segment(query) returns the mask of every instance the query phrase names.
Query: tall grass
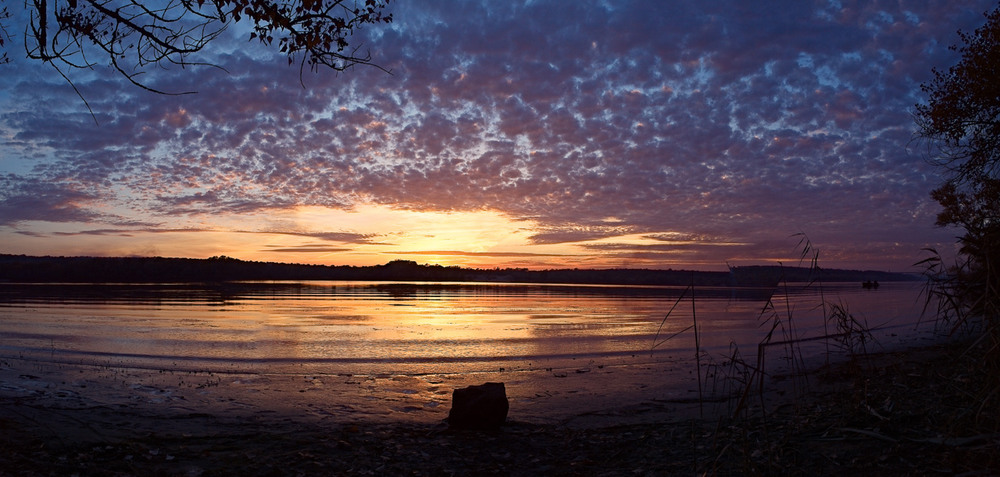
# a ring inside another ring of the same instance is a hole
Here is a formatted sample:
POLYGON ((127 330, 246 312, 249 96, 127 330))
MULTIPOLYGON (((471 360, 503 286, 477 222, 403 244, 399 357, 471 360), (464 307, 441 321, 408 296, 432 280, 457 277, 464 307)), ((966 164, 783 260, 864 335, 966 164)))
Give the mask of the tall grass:
MULTIPOLYGON (((764 334, 756 344, 756 356, 744 356, 739 344, 731 340, 727 353, 716 360, 701 349, 694 284, 688 286, 672 305, 662 320, 653 341, 653 348, 693 332, 700 415, 704 418, 705 404, 714 403, 719 419, 715 435, 726 434, 736 437, 720 447, 706 447, 708 473, 725 466, 724 461, 734 457, 741 463, 743 474, 767 474, 773 471, 787 471, 786 464, 781 463, 781 451, 789 434, 788 421, 771 422, 770 387, 779 376, 790 382, 791 394, 781 401, 792 403, 793 422, 801 416, 806 419, 810 410, 798 405, 806 400, 797 399, 810 391, 810 374, 804 354, 804 345, 821 339, 825 343, 827 365, 837 353, 847 355, 852 365, 846 369, 855 372, 854 383, 864 382, 863 368, 853 365, 870 352, 876 343, 866 320, 853 313, 846 302, 829 303, 823 287, 818 251, 804 234, 798 234, 799 266, 808 262, 810 280, 805 283, 791 283, 783 268, 777 284, 755 317, 764 334), (809 312, 822 311, 822 336, 802 336, 798 324, 800 310, 795 310, 791 297, 799 291, 798 286, 817 290, 820 302, 809 312), (679 321, 688 326, 661 339, 661 333, 667 320, 679 321), (685 323, 685 306, 689 302, 691 306, 690 324, 685 323), (788 365, 769 370, 776 360, 784 360, 788 365)), ((694 469, 700 473, 707 469, 694 469)))
POLYGON ((866 319, 857 317, 849 311, 848 303, 841 302, 830 305, 830 313, 826 316, 825 323, 833 323, 837 333, 829 335, 842 351, 846 352, 852 359, 867 355, 869 343, 875 342, 866 319))
POLYGON ((767 299, 757 315, 758 325, 766 331, 758 343, 754 360, 745 359, 737 343, 731 341, 728 353, 718 361, 705 354, 701 347, 697 317, 697 303, 694 284, 689 285, 675 301, 659 324, 652 348, 692 331, 695 344, 695 366, 698 379, 698 399, 702 416, 704 402, 720 402, 717 396, 730 396, 726 400, 728 415, 748 417, 754 401, 765 423, 767 418, 766 387, 767 379, 776 377, 768 368, 769 358, 783 360, 788 363, 787 378, 791 380, 793 394, 802 395, 809 390, 809 373, 802 348, 805 343, 820 340, 825 343, 827 364, 836 351, 844 352, 852 361, 868 354, 875 340, 865 319, 859 318, 850 311, 847 302, 829 303, 824 292, 819 264, 819 251, 804 234, 795 234, 799 241, 795 248, 799 251, 799 265, 808 263, 810 281, 804 284, 791 284, 783 271, 775 289, 767 299), (820 300, 815 309, 822 311, 824 332, 822 336, 802 337, 797 329, 796 314, 790 299, 795 287, 817 288, 820 300), (690 325, 664 338, 659 337, 667 320, 681 319, 681 303, 691 304, 690 325), (706 396, 706 382, 710 377, 712 396, 706 396), (781 354, 773 357, 774 350, 778 350, 781 354))
MULTIPOLYGON (((888 425, 896 398, 877 404, 884 394, 870 394, 867 386, 892 368, 876 368, 876 362, 864 361, 879 345, 867 320, 843 301, 829 301, 824 290, 818 263, 819 253, 804 235, 798 235, 801 264, 808 262, 815 278, 804 284, 792 284, 782 275, 775 290, 760 309, 757 319, 762 330, 755 357, 745 356, 737 343, 731 342, 728 350, 718 361, 703 353, 697 335, 695 340, 700 401, 725 405, 725 419, 720 418, 716 433, 736 437, 719 447, 706 448, 709 470, 723 468, 727 459, 741 459, 744 474, 764 474, 789 470, 775 456, 786 448, 795 427, 818 417, 807 408, 798 408, 797 402, 809 402, 821 408, 828 403, 795 399, 810 390, 809 373, 803 356, 805 343, 820 340, 825 343, 828 365, 832 356, 846 355, 849 366, 837 368, 849 374, 830 375, 853 384, 855 392, 852 396, 861 415, 846 413, 833 423, 849 423, 842 427, 830 427, 837 433, 856 434, 896 442, 894 438, 879 429, 882 424, 888 425), (821 336, 800 336, 797 321, 801 319, 788 297, 796 286, 817 287, 820 303, 811 311, 822 310, 823 331, 821 336), (781 412, 772 411, 768 388, 780 372, 788 372, 782 377, 792 380, 792 405, 781 412), (860 418, 878 418, 873 428, 859 428, 842 419, 860 418), (784 359, 789 365, 773 369, 775 359, 784 359), (713 399, 708 400, 704 392, 711 392, 713 399), (707 380, 704 388, 701 381, 703 374, 707 380)), ((936 251, 930 250, 932 257, 919 263, 925 267, 924 313, 934 316, 940 331, 972 338, 972 344, 960 362, 973 361, 973 366, 952 377, 933 375, 925 378, 940 381, 927 388, 904 388, 902 392, 931 392, 946 388, 963 392, 966 384, 973 382, 980 387, 972 407, 955 407, 953 422, 968 423, 964 416, 972 416, 977 405, 978 425, 1000 429, 1000 328, 1000 263, 965 257, 948 267, 936 251)), ((653 347, 698 330, 694 285, 684 292, 660 323, 661 330, 667 319, 681 319, 681 304, 691 303, 690 325, 668 337, 660 339, 659 329, 653 347)), ((974 437, 989 436, 994 444, 996 434, 985 433, 974 437)), ((941 441, 940 437, 930 437, 927 442, 941 441)), ((847 409, 842 401, 832 405, 847 409)), ((970 429, 964 428, 960 432, 965 436, 970 429)), ((946 409, 950 403, 939 403, 946 409)))
POLYGON ((1000 429, 1000 417, 994 411, 1000 404, 1000 247, 997 242, 1000 236, 987 234, 983 240, 973 243, 968 235, 960 239, 961 247, 959 256, 953 265, 948 267, 938 251, 930 248, 924 250, 931 255, 917 264, 922 267, 926 279, 924 312, 932 316, 936 324, 951 336, 960 335, 973 338, 966 354, 974 358, 976 365, 975 373, 982 377, 977 398, 981 404, 976 415, 993 421, 989 424, 1000 429))
POLYGON ((697 373, 699 413, 703 418, 704 412, 704 396, 703 383, 701 371, 702 367, 701 364, 702 352, 700 344, 700 337, 697 323, 696 302, 694 295, 695 286, 692 279, 692 283, 682 292, 661 322, 654 337, 653 349, 674 337, 693 329, 694 330, 695 352, 696 367, 697 373), (684 299, 684 298, 690 294, 691 313, 692 324, 680 331, 660 341, 659 336, 663 326, 677 307, 684 299))

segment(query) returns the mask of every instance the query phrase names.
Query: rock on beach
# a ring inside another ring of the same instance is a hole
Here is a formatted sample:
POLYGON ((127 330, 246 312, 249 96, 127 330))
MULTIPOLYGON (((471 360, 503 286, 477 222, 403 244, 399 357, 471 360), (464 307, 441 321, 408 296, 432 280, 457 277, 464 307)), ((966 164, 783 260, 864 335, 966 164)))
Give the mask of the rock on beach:
POLYGON ((507 397, 504 383, 489 382, 481 385, 476 385, 454 390, 452 400, 452 406, 448 418, 448 423, 451 428, 471 430, 497 430, 505 423, 509 409, 509 402, 507 397))

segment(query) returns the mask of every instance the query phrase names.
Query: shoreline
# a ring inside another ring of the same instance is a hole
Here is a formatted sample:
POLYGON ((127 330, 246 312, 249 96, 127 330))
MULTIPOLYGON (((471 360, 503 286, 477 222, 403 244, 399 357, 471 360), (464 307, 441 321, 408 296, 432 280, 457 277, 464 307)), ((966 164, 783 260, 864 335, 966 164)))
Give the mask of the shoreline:
MULTIPOLYGON (((179 401, 102 404, 64 390, 46 395, 4 382, 0 390, 0 475, 228 475, 293 474, 529 475, 647 475, 685 473, 740 474, 755 472, 830 475, 849 470, 893 475, 997 469, 1000 464, 1000 434, 982 428, 967 414, 972 405, 966 387, 975 381, 960 342, 875 354, 809 371, 808 375, 767 380, 763 395, 751 395, 752 409, 732 418, 733 401, 704 403, 701 417, 696 399, 656 400, 575 415, 550 423, 518 421, 515 402, 506 426, 494 433, 451 431, 443 421, 415 422, 315 416, 306 419, 278 411, 244 413, 222 408, 207 410, 179 401)), ((0 362, 0 372, 14 373, 25 382, 38 382, 29 369, 13 369, 10 362, 0 362)), ((447 403, 440 410, 443 419, 450 405, 450 389, 447 403)))

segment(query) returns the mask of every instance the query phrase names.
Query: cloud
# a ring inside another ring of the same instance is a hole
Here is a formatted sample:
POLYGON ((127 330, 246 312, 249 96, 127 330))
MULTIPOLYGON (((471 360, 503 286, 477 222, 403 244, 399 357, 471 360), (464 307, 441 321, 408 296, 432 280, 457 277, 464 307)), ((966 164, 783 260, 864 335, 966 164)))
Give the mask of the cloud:
MULTIPOLYGON (((266 230, 253 231, 249 230, 228 230, 229 233, 251 234, 258 235, 278 235, 313 238, 331 242, 354 244, 370 244, 375 243, 384 244, 383 242, 373 241, 376 236, 372 234, 362 234, 346 232, 301 232, 266 230)), ((128 237, 145 233, 159 234, 176 233, 189 233, 194 234, 206 232, 218 232, 218 229, 196 228, 121 228, 117 229, 88 229, 70 232, 60 231, 52 232, 51 235, 62 236, 113 236, 128 237)))
POLYGON ((306 237, 314 238, 334 242, 356 244, 369 244, 376 243, 385 245, 382 241, 372 240, 379 236, 372 234, 364 234, 345 232, 300 232, 278 231, 273 230, 271 231, 238 231, 242 233, 269 234, 286 235, 306 237))
POLYGON ((351 249, 347 248, 318 245, 302 245, 298 246, 287 247, 277 246, 271 246, 263 250, 265 252, 290 253, 330 253, 351 251, 351 249))
POLYGON ((52 232, 52 235, 61 236, 82 236, 86 235, 95 236, 107 236, 130 237, 134 236, 133 232, 125 230, 105 229, 101 229, 99 230, 85 230, 74 232, 64 232, 60 231, 52 232))
POLYGON ((432 250, 430 251, 404 251, 392 252, 392 254, 405 255, 419 255, 442 256, 488 257, 500 258, 519 257, 564 257, 568 255, 564 254, 544 253, 518 252, 486 252, 450 251, 432 250))
POLYGON ((534 234, 529 237, 530 242, 534 244, 558 244, 582 242, 603 238, 625 235, 635 232, 634 227, 622 226, 605 226, 599 225, 583 227, 574 225, 565 227, 552 228, 539 233, 534 234))
MULTIPOLYGON (((540 224, 532 244, 570 243, 669 230, 715 238, 715 243, 763 243, 777 231, 783 236, 801 230, 850 242, 931 240, 934 208, 927 195, 940 178, 909 143, 913 133, 911 111, 933 67, 945 67, 956 58, 945 46, 956 41, 955 29, 974 30, 992 1, 937 1, 914 4, 781 2, 758 5, 724 2, 417 2, 394 5, 395 23, 363 34, 374 58, 394 73, 358 67, 343 75, 315 75, 280 66, 282 57, 227 37, 212 59, 232 75, 210 67, 153 73, 152 86, 169 91, 200 90, 196 95, 160 96, 121 86, 121 80, 99 69, 78 80, 99 124, 58 81, 34 81, 24 65, 6 89, 0 122, 5 147, 23 166, 4 175, 0 225, 32 221, 81 222, 110 217, 106 211, 126 209, 149 224, 178 217, 250 214, 310 205, 348 210, 366 202, 419 211, 492 210, 540 224)), ((302 233, 324 241, 363 244, 373 236, 302 233)))
POLYGON ((90 209, 89 205, 96 201, 98 197, 86 191, 80 190, 68 185, 48 183, 38 180, 24 180, 16 176, 8 175, 0 178, 0 182, 3 186, 0 190, 0 225, 14 225, 20 222, 31 220, 40 220, 52 222, 83 222, 98 218, 100 214, 90 209))

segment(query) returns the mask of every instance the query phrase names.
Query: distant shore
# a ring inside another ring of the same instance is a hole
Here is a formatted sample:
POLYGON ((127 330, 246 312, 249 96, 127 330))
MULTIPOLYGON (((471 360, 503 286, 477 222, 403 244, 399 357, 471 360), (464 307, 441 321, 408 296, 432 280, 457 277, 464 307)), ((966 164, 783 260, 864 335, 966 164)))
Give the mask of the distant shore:
POLYGON ((261 280, 313 280, 483 282, 585 284, 654 286, 761 287, 775 286, 779 281, 798 282, 817 280, 829 282, 906 281, 920 280, 920 275, 869 270, 819 270, 801 267, 759 266, 731 267, 728 272, 643 269, 606 269, 596 270, 574 269, 535 270, 521 269, 474 269, 418 264, 412 261, 396 260, 383 265, 361 267, 312 265, 245 261, 224 256, 205 259, 146 257, 44 257, 0 254, 0 282, 65 283, 148 283, 215 282, 261 280))

